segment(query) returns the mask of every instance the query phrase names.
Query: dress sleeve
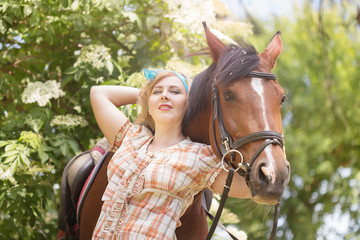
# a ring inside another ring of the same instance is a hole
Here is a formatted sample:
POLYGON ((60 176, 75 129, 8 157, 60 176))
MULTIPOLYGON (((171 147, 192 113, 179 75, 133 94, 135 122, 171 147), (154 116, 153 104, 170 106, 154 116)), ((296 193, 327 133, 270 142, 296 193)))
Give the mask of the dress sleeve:
POLYGON ((115 134, 115 139, 111 146, 109 151, 112 152, 116 152, 116 150, 120 147, 125 136, 128 130, 132 125, 132 122, 131 124, 128 118, 127 121, 121 126, 117 132, 116 136, 115 134))
POLYGON ((213 152, 210 145, 201 144, 201 146, 197 155, 199 166, 200 164, 201 178, 201 186, 207 188, 209 188, 215 180, 216 176, 219 174, 222 169, 221 161, 220 160, 213 152))

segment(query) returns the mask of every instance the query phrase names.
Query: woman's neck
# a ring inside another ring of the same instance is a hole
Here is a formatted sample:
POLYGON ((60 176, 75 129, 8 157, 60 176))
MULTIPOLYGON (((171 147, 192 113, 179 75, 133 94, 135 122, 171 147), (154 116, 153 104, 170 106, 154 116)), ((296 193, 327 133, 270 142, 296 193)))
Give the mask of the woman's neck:
POLYGON ((184 139, 185 139, 185 136, 183 135, 181 127, 172 127, 168 128, 156 128, 153 140, 149 146, 148 151, 152 152, 165 148, 169 147, 178 143, 184 139))

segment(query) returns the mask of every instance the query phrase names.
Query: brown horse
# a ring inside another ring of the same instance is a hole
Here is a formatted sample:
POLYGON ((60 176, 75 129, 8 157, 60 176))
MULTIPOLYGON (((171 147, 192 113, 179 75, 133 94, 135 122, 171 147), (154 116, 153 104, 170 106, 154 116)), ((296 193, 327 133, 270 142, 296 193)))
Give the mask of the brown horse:
MULTIPOLYGON (((270 73, 282 49, 282 45, 279 33, 275 35, 263 53, 258 55, 252 46, 244 44, 237 46, 233 45, 227 46, 212 34, 204 24, 208 44, 213 63, 194 79, 189 96, 189 107, 183 123, 184 131, 192 140, 210 144, 220 159, 224 156, 227 162, 232 154, 228 154, 229 147, 237 151, 233 162, 229 164, 235 167, 241 166, 239 173, 246 178, 248 185, 252 192, 254 202, 266 204, 274 204, 278 203, 289 180, 290 170, 283 148, 282 135, 281 105, 286 97, 283 90, 276 80, 276 76, 270 73)), ((106 169, 112 154, 108 154, 102 164, 98 166, 99 172, 96 177, 91 180, 92 184, 82 205, 80 216, 80 239, 90 239, 101 209, 101 197, 107 184, 106 169)), ((196 196, 193 205, 189 208, 181 219, 182 226, 176 230, 177 239, 204 239, 207 232, 207 225, 204 212, 201 208, 200 197, 196 196)))
POLYGON ((237 165, 243 157, 244 162, 251 166, 251 171, 244 171, 255 202, 266 204, 276 204, 281 197, 283 192, 289 181, 290 169, 284 150, 283 143, 276 144, 278 141, 282 142, 283 134, 281 114, 281 106, 286 98, 284 91, 277 81, 275 75, 271 74, 271 70, 275 65, 276 61, 282 50, 282 44, 279 31, 273 38, 263 53, 257 55, 256 50, 251 46, 246 44, 225 46, 217 37, 210 32, 204 24, 208 44, 213 61, 212 65, 195 78, 190 92, 188 112, 184 120, 185 133, 195 141, 211 144, 214 151, 220 158, 226 153, 219 148, 223 140, 223 131, 234 145, 239 145, 239 140, 246 140, 239 149, 240 154, 236 154, 237 165), (215 117, 214 110, 221 111, 223 116, 215 117), (278 139, 269 146, 266 142, 275 138, 278 139), (218 106, 214 106, 214 101, 218 102, 218 106))

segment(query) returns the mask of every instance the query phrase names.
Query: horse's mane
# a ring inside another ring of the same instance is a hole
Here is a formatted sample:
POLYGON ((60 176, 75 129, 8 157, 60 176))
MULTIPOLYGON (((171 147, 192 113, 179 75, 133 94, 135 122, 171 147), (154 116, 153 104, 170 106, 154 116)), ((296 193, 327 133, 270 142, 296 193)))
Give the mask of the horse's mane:
POLYGON ((195 76, 190 91, 188 108, 183 122, 183 126, 186 126, 189 121, 193 120, 193 117, 205 110, 207 105, 210 101, 212 82, 215 77, 216 79, 216 83, 226 86, 238 80, 254 69, 259 64, 260 60, 255 49, 252 45, 243 42, 238 45, 229 45, 221 55, 217 63, 213 62, 207 69, 195 76))

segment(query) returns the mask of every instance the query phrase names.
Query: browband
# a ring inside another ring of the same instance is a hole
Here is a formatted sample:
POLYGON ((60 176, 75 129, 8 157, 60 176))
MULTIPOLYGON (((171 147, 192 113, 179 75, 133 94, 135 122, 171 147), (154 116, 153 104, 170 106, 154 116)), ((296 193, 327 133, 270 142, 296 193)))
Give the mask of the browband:
POLYGON ((255 71, 251 71, 245 76, 254 77, 268 79, 272 79, 276 80, 277 78, 277 76, 276 75, 272 73, 268 73, 255 71))

